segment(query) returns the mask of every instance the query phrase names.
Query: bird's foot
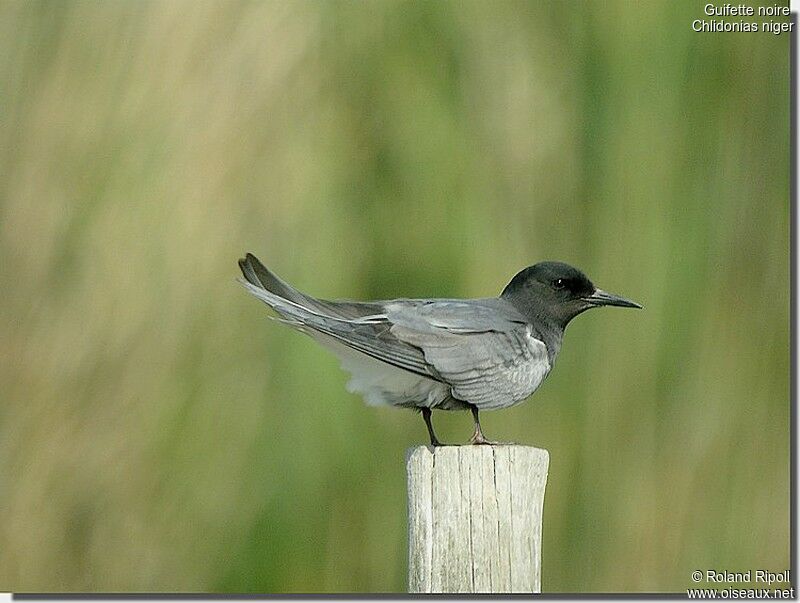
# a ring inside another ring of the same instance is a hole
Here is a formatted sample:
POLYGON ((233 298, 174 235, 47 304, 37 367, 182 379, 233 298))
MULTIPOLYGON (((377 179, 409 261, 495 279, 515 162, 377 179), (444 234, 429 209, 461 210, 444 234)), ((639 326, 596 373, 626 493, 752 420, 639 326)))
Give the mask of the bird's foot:
POLYGON ((476 431, 470 439, 468 444, 475 445, 487 445, 492 446, 505 444, 502 442, 492 441, 487 439, 483 436, 482 432, 476 431))

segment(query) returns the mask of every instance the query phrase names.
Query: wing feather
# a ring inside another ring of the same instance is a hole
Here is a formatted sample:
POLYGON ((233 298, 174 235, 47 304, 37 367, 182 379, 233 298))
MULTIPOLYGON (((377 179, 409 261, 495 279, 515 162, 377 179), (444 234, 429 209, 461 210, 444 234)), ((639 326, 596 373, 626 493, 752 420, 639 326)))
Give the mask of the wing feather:
POLYGON ((272 308, 278 314, 278 319, 300 330, 306 331, 310 329, 335 338, 351 348, 383 362, 428 378, 434 378, 434 372, 424 358, 422 351, 407 343, 399 341, 391 332, 391 325, 382 313, 383 307, 379 303, 331 302, 314 298, 301 293, 271 273, 250 254, 239 262, 246 280, 241 282, 249 292, 272 308), (266 288, 265 284, 275 287, 278 293, 266 288))

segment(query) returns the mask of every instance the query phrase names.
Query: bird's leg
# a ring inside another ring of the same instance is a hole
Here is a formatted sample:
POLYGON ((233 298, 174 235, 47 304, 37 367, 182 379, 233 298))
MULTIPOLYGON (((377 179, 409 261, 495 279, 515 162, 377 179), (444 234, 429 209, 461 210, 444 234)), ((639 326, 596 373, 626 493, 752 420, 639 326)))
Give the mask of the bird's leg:
POLYGON ((434 431, 431 420, 431 412, 430 408, 423 407, 421 411, 429 433, 431 444, 434 447, 442 445, 437 438, 434 431))
POLYGON ((471 410, 474 422, 475 429, 469 443, 475 445, 494 445, 499 443, 495 442, 486 439, 483 434, 479 420, 478 411, 479 413, 477 406, 471 405, 471 410))

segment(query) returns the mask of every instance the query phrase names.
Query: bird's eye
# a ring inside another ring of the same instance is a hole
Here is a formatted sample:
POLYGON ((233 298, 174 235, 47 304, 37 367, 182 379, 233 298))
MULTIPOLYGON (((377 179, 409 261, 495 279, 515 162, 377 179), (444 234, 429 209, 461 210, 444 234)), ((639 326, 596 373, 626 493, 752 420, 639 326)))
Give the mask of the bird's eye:
POLYGON ((566 282, 565 279, 559 278, 553 282, 553 287, 557 289, 562 289, 566 286, 566 282))

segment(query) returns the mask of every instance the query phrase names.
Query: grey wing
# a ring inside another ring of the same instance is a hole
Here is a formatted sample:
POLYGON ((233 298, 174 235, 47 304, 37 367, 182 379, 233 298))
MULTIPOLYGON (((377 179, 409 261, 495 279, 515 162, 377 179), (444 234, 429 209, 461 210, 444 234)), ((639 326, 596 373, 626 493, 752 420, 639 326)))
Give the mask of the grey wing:
POLYGON ((392 324, 391 331, 398 339, 421 349, 425 359, 435 370, 442 380, 450 384, 453 397, 475 405, 480 409, 492 409, 510 406, 524 399, 536 389, 551 369, 545 344, 533 336, 529 325, 513 309, 499 304, 497 300, 481 300, 480 302, 454 301, 433 301, 416 304, 401 302, 388 304, 386 315, 392 324))
POLYGON ((238 263, 246 280, 241 282, 249 292, 272 308, 279 316, 280 320, 302 331, 315 331, 333 338, 346 346, 373 358, 427 378, 434 378, 432 369, 426 361, 421 350, 408 343, 399 340, 391 331, 391 325, 385 317, 383 302, 326 301, 303 294, 270 271, 250 253, 238 263))

